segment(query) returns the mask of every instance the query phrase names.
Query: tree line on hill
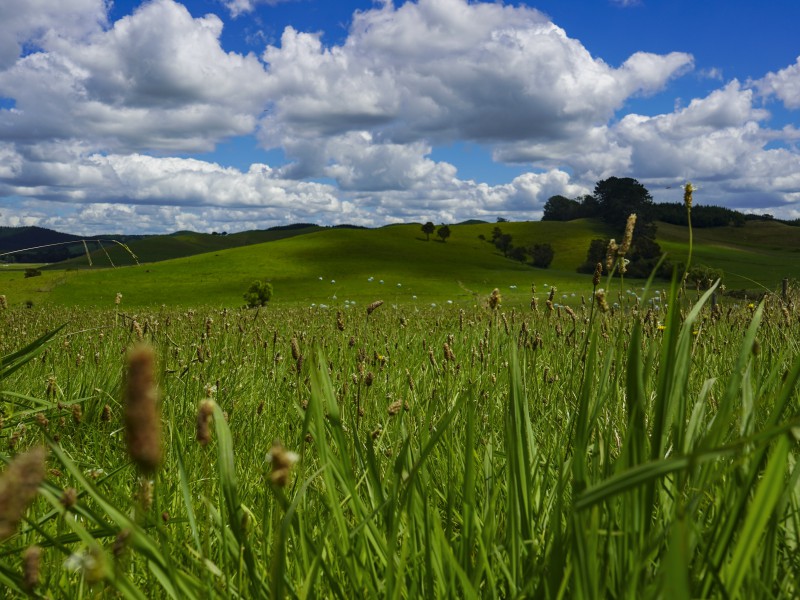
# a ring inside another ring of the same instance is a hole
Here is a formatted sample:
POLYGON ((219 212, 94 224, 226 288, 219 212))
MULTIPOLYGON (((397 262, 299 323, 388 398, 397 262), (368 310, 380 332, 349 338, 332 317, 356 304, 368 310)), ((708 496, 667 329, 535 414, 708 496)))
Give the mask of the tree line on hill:
MULTIPOLYGON (((688 226, 687 206, 682 203, 654 203, 651 194, 641 183, 632 178, 611 177, 597 182, 592 194, 572 199, 559 195, 550 197, 544 207, 543 221, 567 221, 583 218, 594 218, 602 220, 622 236, 629 215, 633 213, 637 215, 631 246, 625 257, 626 275, 646 279, 655 268, 662 254, 660 247, 656 241, 656 221, 688 226)), ((691 222, 693 227, 702 228, 729 226, 741 227, 749 220, 775 220, 772 215, 750 215, 719 206, 692 205, 691 210, 691 222)), ((593 273, 599 262, 606 267, 611 239, 593 239, 588 249, 586 261, 578 267, 578 272, 593 273)), ((673 266, 665 261, 659 269, 658 276, 670 278, 673 266)), ((708 273, 698 271, 697 278, 709 279, 708 273)), ((780 221, 789 225, 800 225, 800 219, 792 221, 780 221)), ((696 269, 709 269, 699 264, 696 269)))

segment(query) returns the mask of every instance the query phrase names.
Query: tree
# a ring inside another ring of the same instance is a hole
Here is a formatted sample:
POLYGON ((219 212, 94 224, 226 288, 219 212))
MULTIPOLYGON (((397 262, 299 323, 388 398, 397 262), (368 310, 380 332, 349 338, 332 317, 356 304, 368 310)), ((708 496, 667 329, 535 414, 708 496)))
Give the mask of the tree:
POLYGON ((593 195, 599 204, 599 217, 607 223, 617 228, 624 228, 628 216, 633 213, 637 213, 637 229, 644 231, 653 219, 653 198, 643 185, 633 178, 623 178, 611 177, 596 183, 593 195))
POLYGON ((445 225, 441 225, 437 231, 437 235, 441 238, 442 242, 445 242, 448 237, 450 236, 451 232, 449 226, 445 225))
POLYGON ((525 262, 527 258, 528 254, 528 250, 521 246, 513 246, 510 250, 508 254, 510 258, 521 262, 525 262))
POLYGON ((271 284, 269 282, 258 280, 254 280, 243 296, 247 304, 247 306, 252 308, 257 307, 266 306, 271 298, 273 289, 271 284))
POLYGON ((503 255, 507 257, 509 252, 512 247, 512 237, 510 234, 506 234, 500 233, 501 234, 494 239, 494 243, 495 247, 503 253, 503 255))
POLYGON ((579 218, 580 215, 581 205, 578 201, 567 198, 561 195, 556 195, 549 198, 545 204, 541 221, 567 221, 579 218))
POLYGON ((421 227, 422 231, 426 236, 426 241, 429 241, 429 237, 435 230, 435 226, 431 221, 427 222, 421 227))
POLYGON ((530 249, 533 265, 540 268, 548 268, 550 265, 554 257, 554 251, 550 243, 542 243, 540 244, 534 244, 530 249))
POLYGON ((608 240, 600 239, 593 239, 590 243, 589 250, 588 248, 586 261, 577 268, 578 272, 585 273, 594 273, 597 263, 605 263, 605 257, 608 244, 608 240))

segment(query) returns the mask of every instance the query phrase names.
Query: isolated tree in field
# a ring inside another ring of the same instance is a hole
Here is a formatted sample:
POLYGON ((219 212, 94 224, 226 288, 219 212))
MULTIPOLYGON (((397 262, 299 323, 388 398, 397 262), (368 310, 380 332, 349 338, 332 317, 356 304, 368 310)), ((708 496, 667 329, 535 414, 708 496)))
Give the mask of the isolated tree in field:
POLYGON ((449 226, 445 225, 441 225, 437 231, 437 235, 441 238, 442 242, 445 242, 448 237, 450 236, 451 232, 449 226))
POLYGON ((550 265, 554 257, 554 251, 550 243, 542 243, 540 244, 535 244, 531 246, 530 251, 533 265, 540 268, 548 268, 550 265))
POLYGON ((421 227, 422 231, 426 236, 426 241, 429 241, 429 237, 435 230, 435 226, 431 221, 427 222, 421 227))
POLYGON ((249 308, 266 306, 271 298, 273 289, 271 284, 269 282, 258 280, 254 280, 251 284, 247 291, 243 296, 249 308))

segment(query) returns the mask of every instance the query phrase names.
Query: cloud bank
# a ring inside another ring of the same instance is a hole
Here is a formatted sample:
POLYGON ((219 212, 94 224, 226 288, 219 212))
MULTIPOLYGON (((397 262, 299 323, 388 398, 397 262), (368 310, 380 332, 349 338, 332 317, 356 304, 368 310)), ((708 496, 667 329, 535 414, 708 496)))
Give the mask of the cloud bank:
MULTIPOLYGON (((345 41, 326 47, 320 35, 286 28, 278 44, 267 46, 260 55, 235 53, 222 47, 223 19, 213 14, 196 17, 175 0, 151 0, 132 14, 110 24, 102 0, 42 1, 43 8, 28 2, 20 11, 0 10, 0 197, 5 198, 0 223, 32 222, 85 233, 110 230, 159 231, 183 228, 229 230, 268 226, 288 221, 345 222, 372 225, 408 220, 450 222, 477 217, 537 218, 549 195, 575 196, 590 191, 595 181, 611 175, 632 176, 653 187, 673 186, 689 179, 702 184, 707 201, 789 217, 799 216, 800 158, 797 127, 771 129, 769 105, 778 102, 788 111, 800 108, 800 61, 756 81, 722 81, 719 88, 668 113, 644 115, 625 110, 630 100, 660 92, 695 66, 691 54, 635 52, 616 67, 595 56, 543 14, 531 8, 462 0, 421 0, 355 12, 345 41), (450 163, 432 159, 436 147, 463 142, 489 148, 495 161, 520 166, 522 173, 506 183, 490 184, 473 180, 450 163), (264 149, 280 149, 288 161, 272 167, 258 160, 243 170, 192 157, 234 137, 255 135, 264 149)), ((227 0, 231 16, 242 19, 255 5, 255 0, 227 0)))

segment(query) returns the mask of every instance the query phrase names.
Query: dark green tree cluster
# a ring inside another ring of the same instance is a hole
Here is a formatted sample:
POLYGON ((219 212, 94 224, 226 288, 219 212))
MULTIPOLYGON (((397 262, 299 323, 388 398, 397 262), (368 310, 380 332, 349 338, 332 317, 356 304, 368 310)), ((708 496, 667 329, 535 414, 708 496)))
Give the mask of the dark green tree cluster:
POLYGON ((522 262, 527 262, 529 257, 532 265, 541 268, 548 268, 554 257, 554 251, 552 247, 549 243, 538 243, 527 247, 523 246, 514 246, 511 234, 505 233, 498 227, 494 227, 491 241, 499 251, 501 251, 505 257, 522 262))
MULTIPOLYGON (((692 208, 691 214, 692 226, 696 228, 708 228, 730 226, 743 227, 747 220, 745 215, 737 211, 717 206, 695 205, 692 208)), ((675 225, 688 226, 688 218, 686 208, 683 203, 662 203, 655 205, 655 219, 661 221, 675 225)))
MULTIPOLYGON (((610 177, 597 183, 591 200, 584 196, 585 203, 595 211, 594 216, 605 222, 614 232, 615 239, 619 242, 622 238, 628 217, 635 213, 637 217, 631 246, 625 257, 628 261, 626 276, 641 278, 647 277, 656 266, 662 253, 661 249, 655 240, 656 231, 655 218, 657 212, 651 196, 647 189, 635 179, 610 177)), ((578 268, 579 272, 593 273, 597 262, 605 263, 609 240, 594 239, 590 244, 585 262, 578 268)), ((672 268, 664 264, 660 274, 665 276, 672 268)))

